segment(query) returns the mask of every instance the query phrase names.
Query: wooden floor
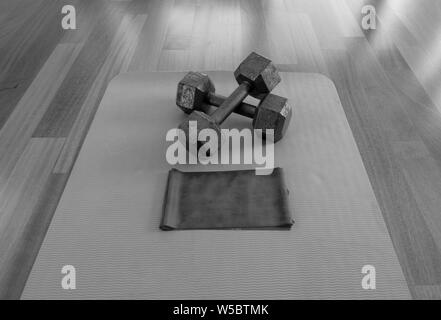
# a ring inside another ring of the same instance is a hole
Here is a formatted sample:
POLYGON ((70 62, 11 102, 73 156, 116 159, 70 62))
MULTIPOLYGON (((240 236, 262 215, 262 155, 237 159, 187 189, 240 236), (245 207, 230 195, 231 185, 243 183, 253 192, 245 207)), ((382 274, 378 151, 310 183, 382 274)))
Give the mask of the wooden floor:
POLYGON ((441 26, 441 1, 437 0, 194 0, 114 0, 3 0, 0 4, 0 298, 19 298, 80 147, 108 82, 117 74, 128 71, 187 70, 232 70, 247 53, 254 50, 270 57, 284 70, 321 73, 332 79, 336 86, 411 292, 414 298, 441 298, 441 26), (367 32, 360 30, 361 6, 374 3, 379 18, 377 29, 367 32), (77 11, 77 30, 64 31, 61 27, 61 7, 65 4, 74 5, 77 11))

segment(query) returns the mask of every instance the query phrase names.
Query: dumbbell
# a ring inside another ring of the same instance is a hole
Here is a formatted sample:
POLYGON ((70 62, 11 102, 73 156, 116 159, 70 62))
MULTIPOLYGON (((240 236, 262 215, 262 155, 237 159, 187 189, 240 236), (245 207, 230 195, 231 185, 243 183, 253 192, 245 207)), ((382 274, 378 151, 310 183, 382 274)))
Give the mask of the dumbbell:
MULTIPOLYGON (((274 141, 276 142, 281 139, 289 124, 291 116, 291 108, 287 103, 287 99, 270 93, 261 101, 257 107, 251 104, 242 102, 233 112, 249 118, 253 119, 253 128, 258 129, 274 129, 274 141)), ((178 84, 176 99, 176 103, 179 108, 188 114, 195 110, 201 111, 207 114, 210 106, 219 107, 227 98, 216 94, 214 84, 206 74, 198 72, 188 72, 178 84)))
MULTIPOLYGON (((253 119, 253 127, 256 129, 274 129, 274 141, 278 141, 282 138, 291 118, 291 109, 287 103, 287 99, 269 93, 281 80, 276 69, 270 60, 253 52, 241 63, 234 73, 235 77, 239 84, 238 88, 227 98, 217 97, 213 94, 210 94, 208 100, 220 105, 218 109, 210 115, 194 110, 184 122, 178 127, 183 130, 187 137, 190 129, 190 121, 196 121, 198 131, 206 128, 210 128, 216 131, 220 137, 220 129, 219 125, 235 110, 245 114, 253 119), (249 95, 262 100, 257 108, 251 105, 241 103, 249 95)), ((208 90, 214 92, 214 87, 211 82, 206 80, 202 84, 192 81, 196 85, 178 88, 177 101, 178 105, 187 112, 195 106, 203 104, 203 92, 208 90)))
MULTIPOLYGON (((190 71, 182 79, 177 85, 176 103, 179 108, 186 113, 189 114, 195 110, 206 112, 210 111, 210 106, 219 107, 226 99, 226 97, 216 94, 214 85, 208 75, 203 73, 190 71)), ((255 106, 247 103, 242 102, 233 112, 248 117, 253 118, 255 114, 255 106)))

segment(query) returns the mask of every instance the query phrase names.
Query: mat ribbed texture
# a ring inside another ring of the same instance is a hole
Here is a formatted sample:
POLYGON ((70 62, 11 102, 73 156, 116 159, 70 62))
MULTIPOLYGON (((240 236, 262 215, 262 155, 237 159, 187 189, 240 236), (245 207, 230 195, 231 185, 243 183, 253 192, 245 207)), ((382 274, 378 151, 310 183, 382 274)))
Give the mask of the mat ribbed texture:
MULTIPOLYGON (((293 106, 293 118, 285 138, 275 145, 276 165, 284 168, 286 185, 290 192, 289 199, 296 223, 290 231, 262 231, 216 230, 163 232, 158 229, 169 164, 165 160, 167 130, 176 126, 185 117, 174 105, 176 84, 184 73, 123 74, 112 81, 107 90, 80 153, 22 296, 26 299, 92 298, 267 299, 343 299, 410 298, 404 278, 367 175, 333 83, 321 74, 282 73, 282 83, 275 92, 288 97, 293 106), (76 266, 77 290, 68 291, 61 289, 61 267, 68 264, 76 266), (368 264, 376 266, 377 290, 363 291, 361 268, 368 264)), ((211 72, 212 77, 220 93, 226 93, 235 87, 231 72, 211 72)), ((180 170, 228 170, 247 169, 251 166, 214 166, 209 168, 193 165, 176 167, 180 170)), ((223 127, 249 127, 251 122, 239 116, 232 116, 223 127)))

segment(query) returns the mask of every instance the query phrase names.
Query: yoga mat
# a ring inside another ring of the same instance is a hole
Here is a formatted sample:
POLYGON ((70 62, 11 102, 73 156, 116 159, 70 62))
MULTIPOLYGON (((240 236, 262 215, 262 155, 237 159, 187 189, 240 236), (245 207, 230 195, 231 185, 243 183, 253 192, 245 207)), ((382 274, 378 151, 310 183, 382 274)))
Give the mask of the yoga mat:
MULTIPOLYGON (((76 162, 22 295, 23 299, 161 298, 180 299, 391 299, 410 298, 408 289, 365 169, 333 83, 323 75, 302 73, 282 73, 282 81, 274 93, 288 97, 293 109, 292 121, 284 139, 275 144, 275 165, 283 168, 295 224, 290 231, 200 230, 165 232, 159 230, 163 199, 170 166, 165 159, 166 150, 171 143, 165 141, 166 131, 177 126, 186 116, 174 105, 176 85, 185 73, 165 72, 120 75, 109 84, 76 162), (76 290, 64 290, 61 285, 63 265, 73 265, 76 270, 76 290), (362 267, 370 264, 376 269, 376 290, 365 290, 362 286, 362 267)), ((219 92, 225 94, 232 91, 236 85, 231 72, 209 72, 219 92)), ((254 165, 219 165, 205 166, 197 165, 175 165, 176 169, 187 171, 253 169, 254 165)), ((251 120, 233 114, 222 126, 227 129, 251 127, 251 120)))

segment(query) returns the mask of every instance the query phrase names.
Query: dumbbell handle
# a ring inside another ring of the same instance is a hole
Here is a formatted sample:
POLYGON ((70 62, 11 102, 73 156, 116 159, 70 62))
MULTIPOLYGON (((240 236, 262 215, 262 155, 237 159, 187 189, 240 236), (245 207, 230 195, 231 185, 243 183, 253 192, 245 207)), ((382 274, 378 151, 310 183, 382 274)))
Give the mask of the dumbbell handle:
POLYGON ((235 89, 231 95, 226 98, 226 99, 219 107, 211 116, 215 123, 220 124, 236 109, 248 95, 248 93, 250 90, 251 86, 248 82, 244 81, 235 89))
MULTIPOLYGON (((248 103, 243 102, 233 111, 236 113, 249 118, 253 119, 255 115, 256 109, 257 107, 253 105, 248 103)), ((208 104, 211 106, 219 107, 227 98, 227 97, 213 93, 208 93, 206 101, 206 104, 208 104)))

